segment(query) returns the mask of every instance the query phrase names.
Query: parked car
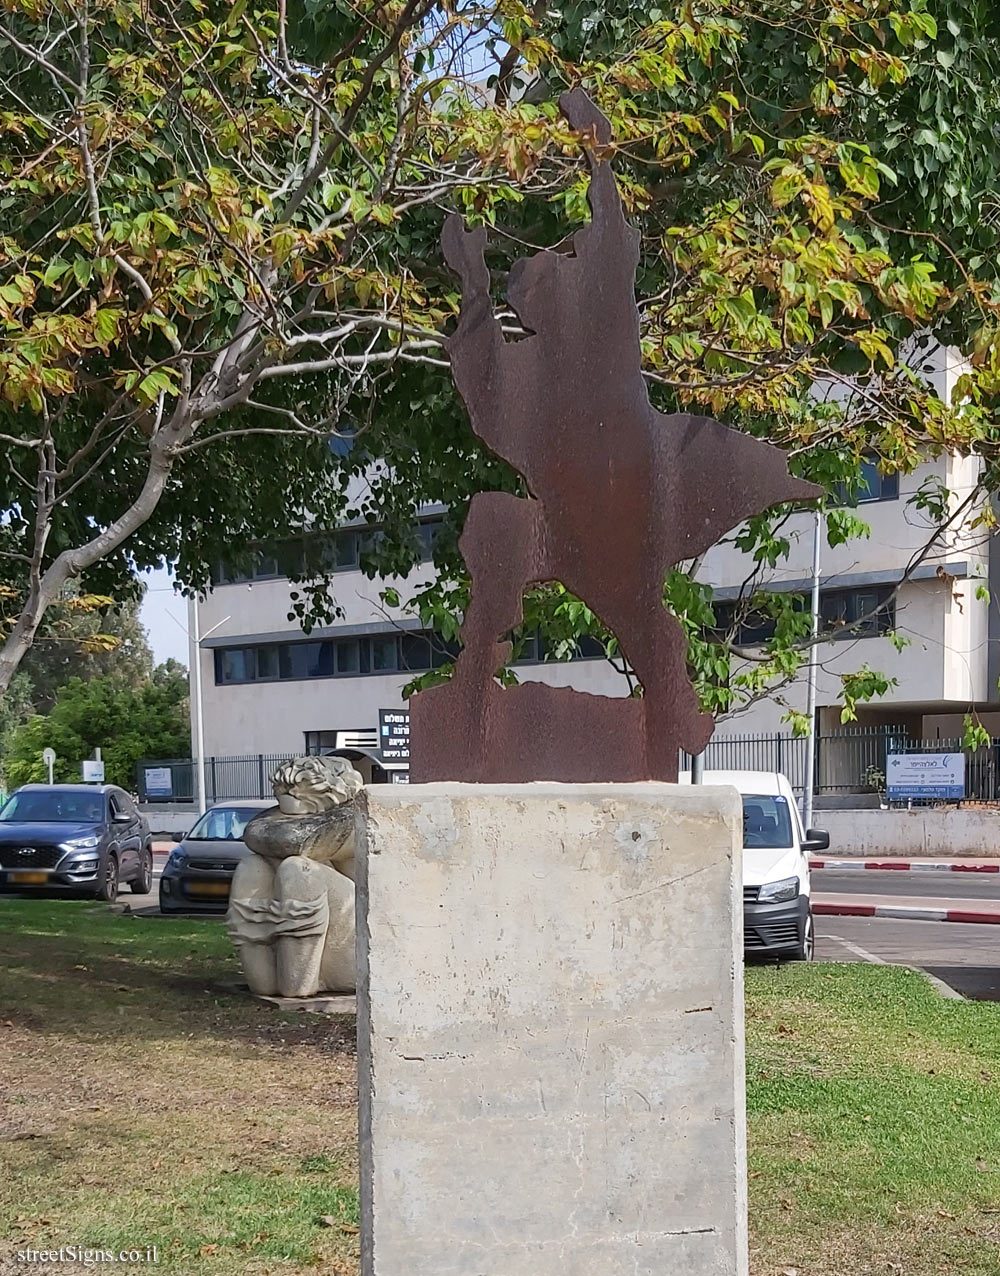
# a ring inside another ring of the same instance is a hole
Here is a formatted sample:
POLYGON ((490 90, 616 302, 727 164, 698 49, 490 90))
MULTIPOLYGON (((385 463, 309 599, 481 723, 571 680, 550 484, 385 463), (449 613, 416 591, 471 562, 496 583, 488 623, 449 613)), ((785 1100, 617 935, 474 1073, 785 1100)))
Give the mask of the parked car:
POLYGON ((19 787, 0 809, 0 890, 54 889, 114 901, 122 883, 127 883, 133 892, 143 894, 152 890, 153 872, 152 840, 148 825, 125 790, 109 785, 75 784, 33 785, 19 787))
MULTIPOLYGON (((705 785, 732 785, 742 794, 744 824, 743 869, 744 952, 749 956, 771 956, 791 960, 812 961, 815 945, 809 863, 809 854, 829 848, 829 834, 819 829, 803 830, 796 800, 788 779, 782 773, 749 771, 705 771, 705 785)), ((681 774, 680 782, 690 782, 690 774, 681 774)))
POLYGON ((246 823, 260 812, 275 807, 273 800, 235 800, 216 804, 203 815, 170 854, 160 878, 159 895, 160 910, 164 913, 195 912, 226 912, 232 878, 238 863, 249 851, 242 839, 246 823))

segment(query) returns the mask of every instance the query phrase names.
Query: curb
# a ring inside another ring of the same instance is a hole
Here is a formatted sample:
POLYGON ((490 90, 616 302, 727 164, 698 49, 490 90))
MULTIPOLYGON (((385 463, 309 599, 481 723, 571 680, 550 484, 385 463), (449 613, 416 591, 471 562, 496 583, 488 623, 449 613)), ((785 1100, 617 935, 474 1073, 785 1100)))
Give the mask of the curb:
POLYGON ((1000 862, 976 864, 947 861, 914 863, 909 861, 892 860, 874 861, 844 860, 810 860, 809 865, 811 869, 903 871, 942 871, 995 874, 1000 872, 1000 862))
POLYGON ((812 907, 813 914, 821 915, 871 917, 942 922, 955 922, 975 924, 1000 924, 1000 911, 982 911, 883 904, 866 904, 834 903, 814 901, 812 907))

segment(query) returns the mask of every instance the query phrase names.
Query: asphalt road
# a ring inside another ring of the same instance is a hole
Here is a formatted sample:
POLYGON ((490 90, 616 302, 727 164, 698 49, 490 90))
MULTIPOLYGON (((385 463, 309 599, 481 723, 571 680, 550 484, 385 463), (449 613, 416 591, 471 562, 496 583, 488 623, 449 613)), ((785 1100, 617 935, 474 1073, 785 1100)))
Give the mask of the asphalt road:
POLYGON ((974 900, 1000 902, 1000 874, 963 873, 946 871, 852 870, 843 871, 823 869, 812 871, 811 878, 813 891, 818 894, 841 894, 845 893, 883 896, 888 900, 895 896, 956 900, 974 900))
MULTIPOLYGON (((823 961, 862 961, 903 964, 923 968, 966 997, 978 1000, 1000 1001, 1000 926, 852 917, 823 916, 816 918, 817 959, 823 961)), ((871 873, 858 873, 867 878, 871 873)))

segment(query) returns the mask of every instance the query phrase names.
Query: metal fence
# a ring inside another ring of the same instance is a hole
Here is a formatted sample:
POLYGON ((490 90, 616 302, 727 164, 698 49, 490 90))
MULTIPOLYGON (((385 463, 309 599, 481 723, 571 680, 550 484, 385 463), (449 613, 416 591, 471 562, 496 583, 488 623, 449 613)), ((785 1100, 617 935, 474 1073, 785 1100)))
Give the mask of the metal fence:
MULTIPOLYGON (((857 727, 817 736, 815 756, 815 791, 820 794, 830 794, 878 791, 879 780, 884 781, 887 754, 908 748, 905 730, 897 727, 864 728, 857 727)), ((757 770, 783 772, 797 792, 802 793, 806 787, 807 739, 789 732, 779 732, 768 734, 745 734, 715 737, 705 750, 705 770, 757 770)), ((682 768, 690 768, 690 755, 682 754, 682 768)))
MULTIPOLYGON (((291 754, 259 755, 209 757, 204 760, 206 798, 209 804, 222 800, 267 798, 272 796, 271 777, 278 766, 292 758, 291 754)), ((143 759, 137 765, 137 791, 141 801, 151 803, 176 802, 192 802, 195 797, 195 762, 191 759, 171 759, 165 760, 143 759)))
MULTIPOLYGON (((912 739, 904 726, 853 727, 817 736, 814 777, 816 795, 876 794, 885 797, 887 762, 889 754, 914 752, 959 753, 965 755, 965 801, 1000 803, 1000 738, 976 750, 966 748, 962 739, 912 739)), ((806 783, 807 739, 784 732, 770 734, 721 736, 710 741, 705 753, 705 770, 771 770, 784 772, 797 793, 803 793, 806 783)), ((919 804, 933 804, 941 799, 919 799, 919 804)), ((682 767, 690 767, 689 755, 683 754, 682 767)))
MULTIPOLYGON (((913 740, 902 726, 852 727, 816 736, 815 792, 820 795, 884 794, 888 754, 906 752, 964 753, 966 761, 966 801, 1000 803, 1000 737, 977 750, 967 750, 960 739, 913 740)), ((801 794, 806 786, 807 740, 786 731, 768 734, 723 735, 711 740, 705 752, 705 770, 754 770, 784 772, 795 790, 801 794)), ((278 765, 291 759, 289 754, 257 755, 205 758, 205 789, 208 803, 222 800, 271 797, 271 776, 278 765)), ((194 763, 191 759, 145 760, 137 763, 137 791, 142 802, 191 802, 195 798, 194 763)), ((690 769, 690 756, 682 753, 681 769, 690 769)))

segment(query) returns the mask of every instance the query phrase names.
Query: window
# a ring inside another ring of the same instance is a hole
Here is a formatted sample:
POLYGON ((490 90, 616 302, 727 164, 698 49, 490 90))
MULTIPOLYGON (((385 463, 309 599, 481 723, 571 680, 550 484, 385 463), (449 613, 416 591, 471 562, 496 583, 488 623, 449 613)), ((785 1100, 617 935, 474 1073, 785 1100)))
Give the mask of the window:
POLYGON ((355 674, 361 672, 360 643, 358 639, 340 640, 336 644, 336 673, 341 674, 355 674))
POLYGON ((227 648, 216 652, 216 683, 240 683, 250 681, 256 678, 255 666, 248 667, 247 655, 249 650, 252 662, 254 649, 234 648, 227 648))
POLYGON ((849 487, 845 484, 837 484, 834 490, 835 499, 841 506, 851 506, 899 499, 899 473, 884 474, 880 471, 877 460, 871 459, 862 459, 860 466, 859 480, 856 486, 849 487))
MULTIPOLYGON (((826 637, 842 635, 845 639, 879 636, 895 628, 895 605, 892 585, 855 589, 822 591, 820 599, 820 633, 826 637)), ((735 604, 727 602, 714 604, 716 627, 705 634, 710 640, 722 641, 736 625, 733 643, 745 647, 762 645, 774 636, 776 626, 774 619, 761 609, 750 606, 741 612, 738 624, 735 604)), ((793 603, 799 609, 808 610, 809 600, 798 594, 793 603)))
POLYGON ((396 635, 389 636, 376 636, 371 639, 371 668, 373 672, 391 672, 397 670, 399 666, 398 639, 396 635))
POLYGON ((744 847, 748 849, 768 848, 775 849, 791 847, 793 843, 791 818, 787 802, 783 796, 773 795, 744 794, 742 798, 744 830, 744 847))
MULTIPOLYGON (((249 569, 237 569, 218 562, 212 569, 211 578, 214 585, 245 584, 282 578, 313 568, 328 572, 353 571, 361 569, 363 555, 372 553, 378 548, 384 535, 381 529, 368 525, 309 535, 305 544, 301 537, 255 550, 249 569)), ((414 528, 418 561, 425 562, 432 557, 434 542, 444 521, 440 515, 418 521, 414 528)))
POLYGON ((884 586, 854 590, 828 591, 821 595, 820 604, 821 631, 835 637, 841 635, 846 639, 876 636, 889 632, 895 625, 895 602, 892 587, 884 586))
POLYGON ((433 555, 433 546, 441 529, 443 520, 438 517, 423 520, 417 524, 417 532, 419 544, 420 562, 430 561, 433 555))
POLYGON ((279 678, 279 659, 277 646, 261 646, 256 649, 256 679, 261 681, 279 678))
POLYGON ((423 633, 407 633, 400 636, 401 662, 401 667, 407 671, 425 671, 432 668, 430 635, 423 633))
POLYGON ((260 812, 260 808, 248 808, 216 806, 204 814, 195 825, 188 837, 191 841, 234 841, 241 840, 247 823, 260 812))
MULTIPOLYGON (((406 631, 397 633, 377 634, 331 640, 303 640, 247 646, 218 648, 214 651, 216 684, 242 684, 254 682, 304 680, 318 678, 420 673, 440 668, 456 658, 460 650, 459 642, 444 639, 431 631, 406 631)), ((603 647, 594 640, 583 640, 572 659, 587 659, 603 656, 603 647)), ((544 647, 534 635, 520 663, 537 663, 545 658, 544 647)))

